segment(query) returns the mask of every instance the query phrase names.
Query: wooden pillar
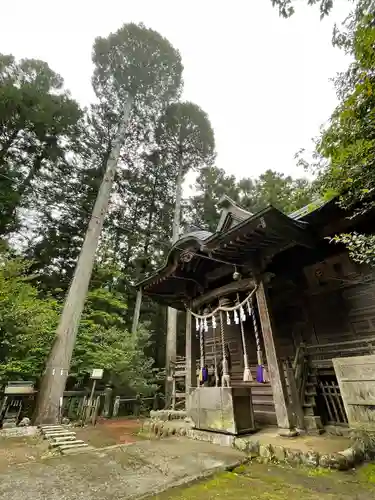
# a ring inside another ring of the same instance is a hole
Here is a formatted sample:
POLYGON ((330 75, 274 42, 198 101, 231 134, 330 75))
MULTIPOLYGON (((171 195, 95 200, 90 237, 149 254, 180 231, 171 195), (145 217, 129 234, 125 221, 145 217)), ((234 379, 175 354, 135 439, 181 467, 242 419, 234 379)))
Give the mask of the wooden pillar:
POLYGON ((269 309, 269 303, 266 289, 263 280, 260 280, 256 293, 259 314, 263 336, 269 374, 272 389, 278 427, 280 435, 290 436, 297 434, 291 431, 292 424, 288 406, 288 394, 284 375, 277 355, 272 326, 272 321, 269 309))
POLYGON ((197 348, 197 341, 195 333, 192 327, 192 316, 190 312, 186 310, 186 358, 185 379, 186 401, 186 408, 187 410, 187 405, 189 393, 191 388, 197 386, 196 362, 197 348))

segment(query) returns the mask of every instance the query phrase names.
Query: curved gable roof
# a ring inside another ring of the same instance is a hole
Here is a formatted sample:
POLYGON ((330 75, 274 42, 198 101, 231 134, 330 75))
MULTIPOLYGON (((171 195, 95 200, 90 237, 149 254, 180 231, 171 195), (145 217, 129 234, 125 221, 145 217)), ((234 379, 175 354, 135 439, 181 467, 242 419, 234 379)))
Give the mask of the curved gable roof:
POLYGON ((171 247, 168 253, 163 265, 154 272, 151 276, 136 284, 136 287, 146 285, 150 282, 154 281, 156 275, 160 275, 160 278, 173 272, 179 260, 176 261, 176 255, 180 256, 185 251, 194 249, 199 250, 205 243, 208 240, 215 234, 205 230, 194 230, 181 236, 171 247))

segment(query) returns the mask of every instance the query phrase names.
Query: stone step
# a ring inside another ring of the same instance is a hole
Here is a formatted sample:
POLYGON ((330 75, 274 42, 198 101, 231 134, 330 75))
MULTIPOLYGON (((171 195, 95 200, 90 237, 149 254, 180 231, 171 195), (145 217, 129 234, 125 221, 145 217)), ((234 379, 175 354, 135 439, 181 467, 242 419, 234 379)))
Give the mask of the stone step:
POLYGON ((49 447, 52 448, 60 448, 60 449, 65 446, 70 446, 74 445, 74 446, 78 445, 82 446, 88 446, 81 440, 77 440, 71 441, 73 440, 66 440, 68 441, 63 441, 53 442, 49 444, 49 447))
POLYGON ((52 439, 57 437, 76 436, 76 433, 72 432, 60 432, 58 433, 49 433, 44 434, 45 439, 52 439))
POLYGON ((40 429, 42 433, 51 432, 65 431, 67 429, 65 429, 61 426, 57 427, 56 425, 56 427, 52 427, 44 428, 45 427, 40 428, 40 429))
POLYGON ((61 453, 64 455, 70 455, 83 453, 93 451, 95 450, 95 448, 91 446, 86 446, 88 447, 79 447, 61 450, 61 453))
POLYGON ((80 448, 85 448, 89 446, 86 443, 82 442, 71 442, 73 443, 69 443, 62 445, 61 444, 57 447, 62 451, 67 449, 80 448))
POLYGON ((52 438, 54 440, 52 441, 57 443, 63 441, 74 441, 76 440, 76 436, 60 436, 52 438))
POLYGON ((61 424, 47 424, 45 425, 40 425, 39 428, 43 430, 48 429, 64 428, 63 427, 61 424))

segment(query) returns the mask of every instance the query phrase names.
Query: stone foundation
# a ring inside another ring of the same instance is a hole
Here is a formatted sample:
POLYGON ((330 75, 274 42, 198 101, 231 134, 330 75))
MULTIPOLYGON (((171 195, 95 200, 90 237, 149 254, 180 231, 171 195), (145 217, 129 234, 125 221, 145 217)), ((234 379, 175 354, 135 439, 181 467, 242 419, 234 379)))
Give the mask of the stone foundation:
POLYGON ((150 418, 153 420, 169 421, 170 420, 182 420, 186 418, 187 416, 187 412, 182 410, 159 410, 155 411, 153 409, 150 413, 150 418))
POLYGON ((35 436, 39 433, 39 429, 35 426, 19 427, 20 426, 16 427, 10 428, 0 430, 0 437, 6 438, 17 437, 31 437, 35 436))
MULTIPOLYGON (((364 461, 365 457, 363 453, 358 449, 351 447, 339 452, 329 453, 320 453, 315 450, 298 449, 298 444, 293 447, 288 446, 288 438, 284 438, 282 445, 269 444, 258 441, 256 433, 249 436, 236 436, 203 431, 192 428, 192 424, 187 420, 169 420, 153 419, 144 422, 142 432, 147 435, 159 438, 164 438, 172 436, 181 436, 200 441, 209 442, 217 445, 236 448, 240 451, 244 452, 250 457, 266 463, 271 462, 276 462, 285 463, 294 466, 320 467, 341 470, 347 470, 364 461)), ((303 437, 300 437, 301 441, 302 444, 303 437)))

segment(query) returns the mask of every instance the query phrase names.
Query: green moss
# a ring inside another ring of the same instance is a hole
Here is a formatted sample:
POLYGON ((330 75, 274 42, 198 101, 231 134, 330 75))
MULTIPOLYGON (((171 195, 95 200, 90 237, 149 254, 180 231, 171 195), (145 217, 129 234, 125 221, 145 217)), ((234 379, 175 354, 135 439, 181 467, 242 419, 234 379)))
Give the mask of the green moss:
POLYGON ((234 469, 233 473, 238 474, 243 474, 247 472, 248 468, 248 466, 244 464, 242 464, 234 469))
POLYGON ((372 484, 375 484, 375 464, 366 464, 359 469, 358 474, 360 481, 372 484))
MULTIPOLYGON (((232 472, 225 472, 203 482, 199 482, 187 487, 174 489, 153 497, 153 500, 283 500, 331 500, 335 498, 357 498, 361 500, 372 500, 373 496, 367 485, 361 485, 356 474, 350 474, 319 468, 315 469, 283 467, 270 464, 266 465, 254 462, 248 465, 241 465, 232 472)), ((375 465, 364 469, 362 473, 368 482, 375 477, 375 465)))
POLYGON ((305 468, 301 467, 301 471, 303 471, 310 477, 322 477, 331 476, 333 472, 332 469, 319 467, 313 468, 305 468))

